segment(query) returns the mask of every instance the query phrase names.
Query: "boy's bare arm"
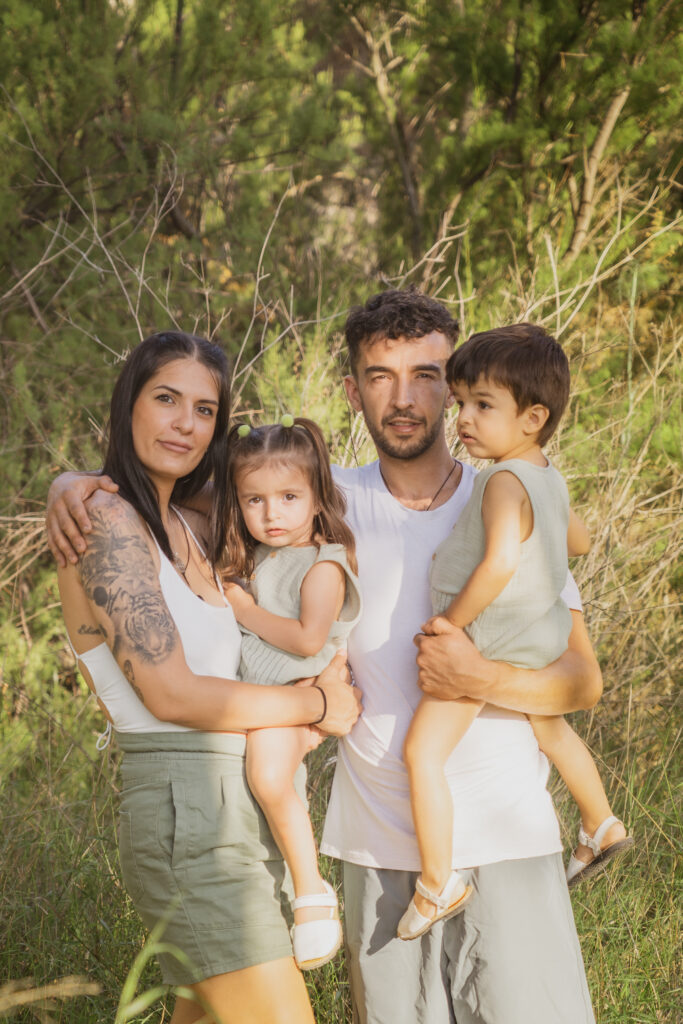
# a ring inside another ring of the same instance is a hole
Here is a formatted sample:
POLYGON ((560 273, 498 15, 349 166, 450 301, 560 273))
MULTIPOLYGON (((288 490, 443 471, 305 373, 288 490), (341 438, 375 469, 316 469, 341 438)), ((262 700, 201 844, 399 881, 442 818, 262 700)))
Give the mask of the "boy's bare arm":
POLYGON ((519 564, 523 525, 523 509, 528 502, 525 489, 514 474, 503 472, 493 476, 487 485, 482 499, 482 516, 486 538, 484 555, 481 562, 476 566, 463 588, 454 598, 444 615, 450 623, 461 628, 469 624, 498 597, 514 574, 519 564))
POLYGON ((554 662, 542 669, 532 670, 519 668, 500 662, 487 660, 479 653, 464 632, 457 628, 438 636, 417 635, 414 640, 418 648, 419 684, 425 693, 446 700, 451 700, 466 696, 525 714, 558 715, 594 706, 602 692, 602 676, 580 612, 572 611, 573 624, 566 651, 554 662))

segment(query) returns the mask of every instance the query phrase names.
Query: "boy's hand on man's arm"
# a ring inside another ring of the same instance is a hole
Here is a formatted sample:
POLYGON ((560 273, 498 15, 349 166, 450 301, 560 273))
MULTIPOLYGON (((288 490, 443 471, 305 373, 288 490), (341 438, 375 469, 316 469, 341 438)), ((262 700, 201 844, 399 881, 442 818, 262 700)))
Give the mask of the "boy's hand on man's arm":
POLYGON ((435 615, 425 622, 421 628, 423 633, 429 636, 435 636, 449 633, 456 628, 452 622, 444 615, 435 615))
POLYGON ((65 568, 67 563, 76 564, 79 558, 87 548, 86 535, 91 532, 92 526, 84 502, 100 489, 113 493, 118 492, 118 486, 108 475, 68 472, 57 477, 49 489, 47 502, 46 523, 48 545, 53 556, 60 567, 65 568))

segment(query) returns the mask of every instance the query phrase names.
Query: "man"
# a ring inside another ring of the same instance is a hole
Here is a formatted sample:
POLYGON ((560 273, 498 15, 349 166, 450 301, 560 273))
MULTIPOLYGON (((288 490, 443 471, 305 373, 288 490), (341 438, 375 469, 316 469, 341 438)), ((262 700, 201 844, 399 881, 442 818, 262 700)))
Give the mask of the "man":
POLYGON ((348 518, 356 536, 364 613, 349 642, 349 663, 363 695, 364 712, 349 736, 341 741, 321 850, 343 861, 345 923, 355 1020, 361 1024, 579 1024, 594 1020, 561 861, 559 829, 546 786, 548 767, 523 713, 557 714, 592 705, 601 693, 600 675, 584 629, 575 586, 564 593, 575 619, 568 653, 551 666, 534 674, 483 660, 460 631, 440 637, 413 637, 431 614, 427 573, 433 552, 453 526, 469 497, 475 470, 452 459, 445 440, 444 412, 452 403, 443 373, 458 330, 446 308, 418 292, 391 290, 352 311, 346 325, 351 373, 343 380, 349 402, 364 417, 379 459, 365 467, 337 471, 336 478, 348 497, 348 518), (402 759, 403 740, 419 697, 417 668, 424 691, 446 699, 466 695, 490 701, 452 754, 447 770, 455 808, 454 861, 476 892, 464 913, 432 928, 419 940, 405 943, 396 937, 396 927, 413 893, 420 862, 410 812, 408 781, 402 759))
MULTIPOLYGON (((575 620, 568 651, 554 664, 534 673, 483 660, 460 630, 441 637, 415 636, 431 613, 427 573, 434 549, 449 532, 469 497, 475 470, 451 457, 445 440, 444 413, 452 403, 443 372, 457 336, 457 325, 443 305, 415 291, 389 290, 352 312, 345 325, 352 373, 343 381, 352 407, 363 414, 378 452, 378 462, 336 472, 349 504, 348 517, 356 536, 365 612, 349 643, 349 661, 365 702, 362 718, 341 745, 321 850, 343 860, 346 937, 356 1024, 589 1024, 594 1021, 561 860, 559 830, 546 786, 548 767, 523 712, 553 715, 591 706, 601 694, 600 673, 584 628, 576 589, 564 593, 575 620), (463 914, 435 926, 420 940, 401 942, 395 930, 414 890, 419 858, 411 819, 407 776, 401 758, 404 737, 420 696, 417 668, 424 691, 446 699, 467 695, 489 702, 453 753, 447 769, 455 808, 454 860, 476 891, 463 914)), ((60 524, 78 551, 83 543, 61 498, 50 525, 50 545, 56 556, 76 558, 60 524)), ((78 501, 71 508, 81 526, 88 521, 78 501)))

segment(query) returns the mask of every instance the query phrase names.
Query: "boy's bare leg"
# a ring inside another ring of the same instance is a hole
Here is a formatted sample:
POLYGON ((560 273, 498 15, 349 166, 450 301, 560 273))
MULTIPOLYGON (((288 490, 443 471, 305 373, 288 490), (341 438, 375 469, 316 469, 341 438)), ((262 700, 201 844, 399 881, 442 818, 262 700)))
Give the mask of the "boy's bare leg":
MULTIPOLYGON (((446 761, 483 706, 481 702, 463 698, 456 701, 445 701, 425 696, 416 710, 404 744, 404 757, 410 781, 411 806, 422 866, 421 876, 424 884, 431 892, 440 893, 452 869, 452 846, 453 824, 452 798, 444 773, 446 761)), ((435 906, 416 893, 414 906, 426 917, 433 917, 436 911, 435 906)))
MULTIPOLYGON (((589 836, 593 836, 600 824, 613 813, 594 760, 585 744, 562 716, 545 717, 530 715, 529 719, 541 749, 554 764, 567 786, 579 809, 584 830, 589 836)), ((602 841, 603 849, 626 837, 626 829, 619 821, 608 829, 602 841)), ((589 863, 595 856, 588 847, 579 844, 574 853, 576 859, 589 863)))
MULTIPOLYGON (((307 810, 294 787, 294 776, 307 750, 305 730, 297 728, 271 728, 251 731, 247 736, 246 757, 247 781, 267 820, 274 838, 290 870, 296 897, 326 892, 319 870, 317 851, 311 823, 307 810)), ((304 908, 295 911, 295 923, 299 923, 329 916, 329 909, 304 908)))

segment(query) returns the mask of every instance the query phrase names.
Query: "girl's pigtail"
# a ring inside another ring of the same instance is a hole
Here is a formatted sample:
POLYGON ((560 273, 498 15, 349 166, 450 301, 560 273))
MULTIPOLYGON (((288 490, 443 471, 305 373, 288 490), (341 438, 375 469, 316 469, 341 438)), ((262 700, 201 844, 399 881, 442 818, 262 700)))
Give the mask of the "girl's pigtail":
POLYGON ((343 492, 335 483, 332 474, 327 444, 320 428, 313 420, 297 416, 294 420, 294 425, 304 429, 309 436, 314 450, 316 465, 314 475, 314 492, 319 509, 315 518, 316 531, 326 543, 337 543, 343 545, 346 551, 349 563, 353 571, 357 573, 357 563, 355 549, 355 538, 345 519, 347 505, 343 492))
POLYGON ((249 578, 253 572, 256 542, 247 531, 239 504, 236 485, 236 473, 240 463, 248 455, 250 432, 245 433, 240 426, 233 426, 228 434, 227 489, 227 516, 225 552, 222 568, 223 576, 249 578))

